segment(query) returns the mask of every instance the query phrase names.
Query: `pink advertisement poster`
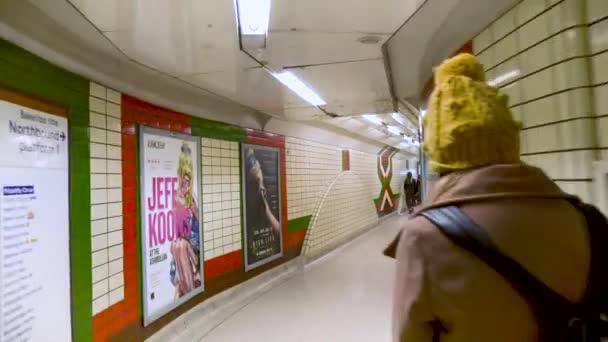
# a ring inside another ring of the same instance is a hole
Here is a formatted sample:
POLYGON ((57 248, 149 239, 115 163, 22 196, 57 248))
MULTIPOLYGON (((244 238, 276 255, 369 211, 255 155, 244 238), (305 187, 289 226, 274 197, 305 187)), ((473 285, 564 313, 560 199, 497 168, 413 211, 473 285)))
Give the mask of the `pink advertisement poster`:
POLYGON ((142 127, 140 148, 141 158, 140 168, 141 172, 140 183, 142 193, 141 198, 141 227, 144 297, 144 325, 149 324, 197 294, 203 291, 202 232, 202 220, 200 208, 200 138, 193 137, 150 128, 142 127))

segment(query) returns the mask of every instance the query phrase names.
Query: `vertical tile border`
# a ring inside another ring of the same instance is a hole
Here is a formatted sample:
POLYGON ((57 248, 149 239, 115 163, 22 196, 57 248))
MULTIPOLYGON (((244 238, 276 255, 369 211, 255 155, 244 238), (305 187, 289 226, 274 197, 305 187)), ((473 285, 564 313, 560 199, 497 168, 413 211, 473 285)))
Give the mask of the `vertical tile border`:
POLYGON ((350 169, 350 151, 348 150, 342 150, 342 171, 349 171, 350 169))
POLYGON ((118 92, 95 83, 91 82, 90 87, 89 107, 90 111, 90 131, 91 217, 92 293, 92 312, 94 316, 124 299, 123 247, 122 192, 122 150, 121 127, 121 97, 118 92))

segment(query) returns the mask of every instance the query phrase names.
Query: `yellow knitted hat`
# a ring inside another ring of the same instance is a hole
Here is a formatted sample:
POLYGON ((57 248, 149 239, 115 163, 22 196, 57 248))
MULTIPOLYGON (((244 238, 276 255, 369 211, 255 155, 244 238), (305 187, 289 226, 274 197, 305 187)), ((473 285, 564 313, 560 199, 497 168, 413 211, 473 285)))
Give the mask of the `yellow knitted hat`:
POLYGON ((430 98, 426 115, 423 120, 425 133, 423 149, 430 157, 430 168, 440 174, 452 171, 462 170, 495 164, 519 163, 520 144, 519 139, 520 123, 514 120, 508 106, 508 97, 497 89, 486 84, 484 68, 472 54, 461 54, 444 62, 435 72, 435 88, 430 98))

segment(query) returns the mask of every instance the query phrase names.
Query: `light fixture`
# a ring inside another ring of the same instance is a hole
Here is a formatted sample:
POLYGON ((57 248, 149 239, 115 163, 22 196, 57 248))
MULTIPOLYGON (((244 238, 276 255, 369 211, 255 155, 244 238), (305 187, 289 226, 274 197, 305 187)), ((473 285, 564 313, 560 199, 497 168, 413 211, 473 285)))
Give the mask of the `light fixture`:
POLYGON ((238 7, 238 17, 241 35, 266 35, 268 31, 270 16, 271 0, 235 0, 238 7))
POLYGON ((401 135, 402 133, 399 127, 390 125, 387 127, 388 132, 394 135, 401 135))
POLYGON ((427 111, 428 110, 422 109, 420 111, 420 117, 422 117, 422 118, 426 115, 427 111))
POLYGON ((396 113, 392 113, 391 117, 397 122, 401 124, 401 125, 405 125, 405 123, 403 119, 400 114, 395 112, 396 113))
POLYGON ((497 87, 514 79, 515 79, 520 76, 521 72, 518 70, 512 70, 503 74, 498 76, 492 80, 491 80, 487 82, 490 86, 497 87))
POLYGON ((297 76, 290 72, 286 71, 287 72, 273 73, 273 76, 292 91, 304 100, 315 106, 322 106, 327 104, 315 91, 300 80, 297 76))
POLYGON ((373 114, 366 114, 362 116, 363 119, 369 122, 380 126, 384 124, 384 123, 377 115, 373 114))

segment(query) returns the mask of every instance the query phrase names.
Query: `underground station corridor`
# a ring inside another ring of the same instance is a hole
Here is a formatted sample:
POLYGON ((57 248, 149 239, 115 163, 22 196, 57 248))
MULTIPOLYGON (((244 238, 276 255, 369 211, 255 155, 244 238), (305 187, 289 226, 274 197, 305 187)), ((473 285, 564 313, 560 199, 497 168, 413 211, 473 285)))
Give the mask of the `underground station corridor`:
POLYGON ((0 0, 0 342, 196 341, 299 342, 383 341, 404 342, 575 342, 608 340, 608 224, 604 215, 608 214, 608 0, 229 0, 0 0))

